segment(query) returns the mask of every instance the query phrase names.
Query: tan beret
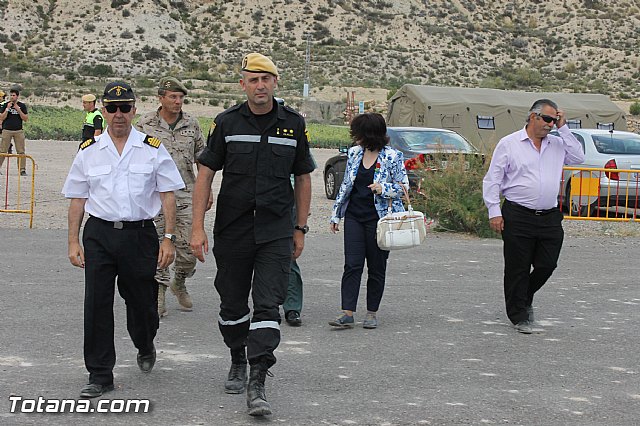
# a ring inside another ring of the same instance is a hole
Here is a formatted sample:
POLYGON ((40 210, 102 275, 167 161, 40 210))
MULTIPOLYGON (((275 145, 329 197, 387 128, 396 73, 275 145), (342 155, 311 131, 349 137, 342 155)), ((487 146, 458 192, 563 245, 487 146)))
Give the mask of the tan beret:
POLYGON ((249 53, 243 58, 242 63, 242 71, 258 73, 264 72, 269 73, 277 77, 278 77, 278 72, 276 67, 272 60, 265 56, 261 54, 257 53, 249 53))
POLYGON ((177 79, 173 77, 165 77, 160 80, 159 87, 160 90, 163 90, 175 92, 179 91, 187 95, 187 90, 185 86, 177 79))
POLYGON ((92 94, 86 94, 82 96, 82 101, 85 102, 95 102, 96 100, 96 96, 92 94))

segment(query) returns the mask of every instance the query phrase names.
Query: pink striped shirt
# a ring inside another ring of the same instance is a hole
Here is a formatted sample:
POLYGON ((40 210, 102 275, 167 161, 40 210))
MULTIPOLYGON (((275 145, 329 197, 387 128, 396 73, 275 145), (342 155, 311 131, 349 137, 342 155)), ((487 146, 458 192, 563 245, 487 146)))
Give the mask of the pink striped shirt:
POLYGON ((494 150, 489 169, 483 180, 483 196, 490 218, 501 216, 500 203, 500 195, 513 202, 528 208, 538 210, 549 209, 557 206, 557 199, 564 165, 573 165, 582 163, 584 159, 583 147, 571 132, 567 125, 563 125, 558 131, 560 136, 550 135, 542 139, 541 149, 538 151, 524 128, 501 139, 494 150))

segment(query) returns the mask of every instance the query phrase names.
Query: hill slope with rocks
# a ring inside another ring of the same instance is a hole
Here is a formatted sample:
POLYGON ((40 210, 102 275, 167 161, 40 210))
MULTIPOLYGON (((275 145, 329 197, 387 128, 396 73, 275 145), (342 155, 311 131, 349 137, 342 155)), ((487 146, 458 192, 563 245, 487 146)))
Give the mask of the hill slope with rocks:
MULTIPOLYGON (((0 78, 9 83, 27 82, 36 96, 60 86, 62 91, 117 77, 136 79, 135 86, 152 88, 159 77, 170 73, 192 81, 192 88, 221 95, 233 90, 224 84, 236 81, 240 60, 246 52, 257 50, 273 57, 281 70, 281 90, 301 94, 305 73, 306 48, 310 47, 309 79, 315 94, 327 87, 360 86, 393 90, 405 83, 552 91, 599 92, 622 100, 640 97, 640 1, 564 0, 558 3, 539 0, 435 0, 431 1, 271 0, 196 1, 174 0, 1 0, 0 11, 6 29, 0 36, 0 78)), ((209 102, 223 107, 224 98, 209 102)))

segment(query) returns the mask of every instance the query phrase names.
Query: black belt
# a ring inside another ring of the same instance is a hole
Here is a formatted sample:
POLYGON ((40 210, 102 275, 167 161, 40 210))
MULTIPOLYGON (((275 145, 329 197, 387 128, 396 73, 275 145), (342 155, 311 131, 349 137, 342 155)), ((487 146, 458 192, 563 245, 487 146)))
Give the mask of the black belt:
POLYGON ((90 216, 92 218, 98 221, 115 229, 131 229, 136 228, 155 227, 154 220, 150 219, 135 221, 115 221, 115 222, 104 220, 98 217, 90 216))
POLYGON ((538 216, 546 215, 558 211, 558 208, 556 207, 549 209, 539 209, 541 210, 531 209, 526 207, 510 201, 506 199, 505 198, 505 203, 506 203, 518 209, 535 215, 538 216))

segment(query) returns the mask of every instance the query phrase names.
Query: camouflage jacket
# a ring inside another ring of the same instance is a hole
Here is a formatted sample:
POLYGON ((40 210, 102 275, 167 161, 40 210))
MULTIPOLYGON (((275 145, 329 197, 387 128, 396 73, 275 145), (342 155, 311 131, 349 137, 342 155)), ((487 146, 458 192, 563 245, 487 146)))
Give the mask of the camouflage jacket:
POLYGON ((176 164, 182 178, 185 184, 185 188, 180 191, 176 191, 176 197, 185 196, 190 198, 193 186, 195 182, 194 165, 197 161, 196 159, 205 148, 205 140, 198 122, 196 118, 182 111, 182 117, 172 131, 169 126, 159 115, 160 107, 158 110, 144 114, 134 126, 142 132, 159 139, 168 151, 176 164))

